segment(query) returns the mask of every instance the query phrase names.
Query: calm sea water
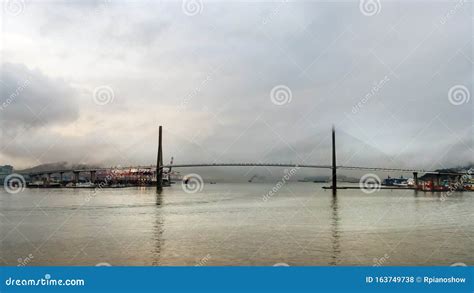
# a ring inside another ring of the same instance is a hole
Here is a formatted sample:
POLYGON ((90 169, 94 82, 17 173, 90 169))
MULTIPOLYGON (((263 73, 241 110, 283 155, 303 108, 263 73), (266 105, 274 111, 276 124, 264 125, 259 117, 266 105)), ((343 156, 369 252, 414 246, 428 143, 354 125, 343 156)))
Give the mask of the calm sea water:
POLYGON ((439 193, 428 193, 409 191, 380 191, 369 195, 357 190, 340 190, 336 199, 318 183, 294 183, 286 185, 276 194, 263 201, 264 195, 273 188, 273 184, 252 183, 248 184, 206 184, 202 192, 193 194, 185 193, 179 184, 166 188, 158 196, 153 188, 102 189, 95 193, 91 190, 57 189, 29 189, 14 195, 0 191, 0 262, 4 265, 94 265, 106 263, 113 265, 177 266, 212 265, 265 265, 286 264, 291 265, 447 265, 457 263, 474 264, 474 193, 456 193, 442 201, 439 193))

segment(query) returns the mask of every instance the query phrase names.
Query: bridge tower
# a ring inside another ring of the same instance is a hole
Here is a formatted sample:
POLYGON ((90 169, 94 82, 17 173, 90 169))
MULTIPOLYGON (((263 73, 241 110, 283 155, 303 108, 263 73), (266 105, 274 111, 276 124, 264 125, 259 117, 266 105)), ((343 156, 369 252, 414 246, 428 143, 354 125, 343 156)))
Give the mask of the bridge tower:
POLYGON ((156 167, 157 187, 157 191, 161 190, 162 189, 163 181, 163 163, 162 144, 162 127, 160 124, 159 128, 158 145, 157 162, 156 167))

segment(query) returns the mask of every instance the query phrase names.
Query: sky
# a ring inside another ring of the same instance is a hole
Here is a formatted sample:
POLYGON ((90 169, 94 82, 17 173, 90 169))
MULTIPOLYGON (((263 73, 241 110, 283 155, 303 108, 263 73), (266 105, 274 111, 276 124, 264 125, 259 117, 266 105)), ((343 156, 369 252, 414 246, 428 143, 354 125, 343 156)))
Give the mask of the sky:
POLYGON ((173 156, 176 163, 221 162, 269 162, 319 164, 330 164, 330 137, 332 124, 336 127, 338 164, 357 166, 408 167, 432 169, 462 165, 473 162, 472 39, 472 3, 456 1, 249 1, 68 1, 34 1, 11 0, 2 2, 0 68, 0 164, 9 164, 18 169, 42 164, 63 161, 107 166, 150 165, 156 163, 157 127, 163 125, 165 163, 173 156))

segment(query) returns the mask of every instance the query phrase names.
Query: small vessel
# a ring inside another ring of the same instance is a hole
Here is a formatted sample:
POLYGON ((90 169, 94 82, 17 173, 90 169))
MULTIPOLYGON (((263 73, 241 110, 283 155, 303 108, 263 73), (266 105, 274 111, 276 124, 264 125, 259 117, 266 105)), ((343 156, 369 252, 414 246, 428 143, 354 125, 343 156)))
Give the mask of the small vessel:
POLYGON ((76 183, 74 187, 79 188, 94 188, 96 185, 94 183, 90 182, 80 182, 76 183))
POLYGON ((40 188, 44 186, 44 182, 42 181, 34 181, 30 183, 27 183, 27 187, 32 188, 40 188))
POLYGON ((382 183, 383 186, 391 186, 406 187, 409 185, 408 180, 402 176, 399 178, 391 178, 389 175, 388 178, 384 179, 382 183))
POLYGON ((35 182, 27 183, 27 187, 30 188, 57 188, 61 187, 61 183, 57 182, 51 182, 37 181, 33 181, 35 182))

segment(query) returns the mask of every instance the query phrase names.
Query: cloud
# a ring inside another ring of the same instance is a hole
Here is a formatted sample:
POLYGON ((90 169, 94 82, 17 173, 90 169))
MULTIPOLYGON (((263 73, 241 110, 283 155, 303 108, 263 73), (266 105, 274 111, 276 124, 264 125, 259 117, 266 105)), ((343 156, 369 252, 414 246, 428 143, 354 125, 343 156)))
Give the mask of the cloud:
MULTIPOLYGON (((315 164, 328 162, 329 146, 326 139, 332 124, 336 124, 341 141, 339 148, 341 162, 347 160, 353 165, 368 165, 382 161, 389 166, 424 167, 459 164, 472 149, 472 102, 457 106, 450 104, 447 94, 452 86, 462 84, 472 90, 471 17, 468 5, 456 8, 455 14, 449 13, 458 2, 383 2, 379 14, 369 17, 361 13, 357 2, 298 2, 230 3, 206 2, 201 13, 191 17, 182 12, 181 3, 132 2, 98 2, 93 5, 62 2, 28 5, 22 15, 6 18, 4 44, 6 61, 38 68, 35 72, 15 64, 17 77, 8 83, 10 93, 31 74, 35 76, 19 97, 44 119, 41 129, 44 143, 33 143, 27 136, 22 143, 38 150, 21 159, 21 149, 15 148, 15 157, 6 157, 13 163, 28 164, 49 148, 47 141, 58 140, 54 154, 46 153, 40 161, 88 159, 109 164, 131 163, 150 164, 154 162, 157 124, 165 125, 165 157, 175 156, 176 162, 219 161, 261 161, 286 162, 306 158, 315 164), (95 88, 103 85, 111 87, 115 94, 113 102, 103 106, 94 105, 91 96, 95 88), (270 97, 271 90, 280 84, 291 88, 292 102, 275 106, 270 97), (41 109, 49 101, 53 101, 51 108, 41 109)), ((19 102, 4 119, 13 129, 19 125, 38 128, 35 117, 19 102)))
POLYGON ((13 63, 2 63, 0 69, 0 115, 1 153, 22 160, 26 159, 31 161, 31 154, 27 148, 35 149, 44 140, 51 142, 55 139, 54 135, 48 136, 50 128, 73 122, 79 117, 79 106, 77 102, 77 91, 64 81, 49 78, 39 70, 30 70, 25 65, 13 63))
POLYGON ((1 110, 0 121, 3 133, 15 133, 20 129, 46 127, 69 122, 76 120, 79 116, 79 109, 76 99, 77 93, 70 85, 63 81, 49 78, 38 70, 30 70, 23 64, 3 63, 0 68, 1 104, 1 110))

